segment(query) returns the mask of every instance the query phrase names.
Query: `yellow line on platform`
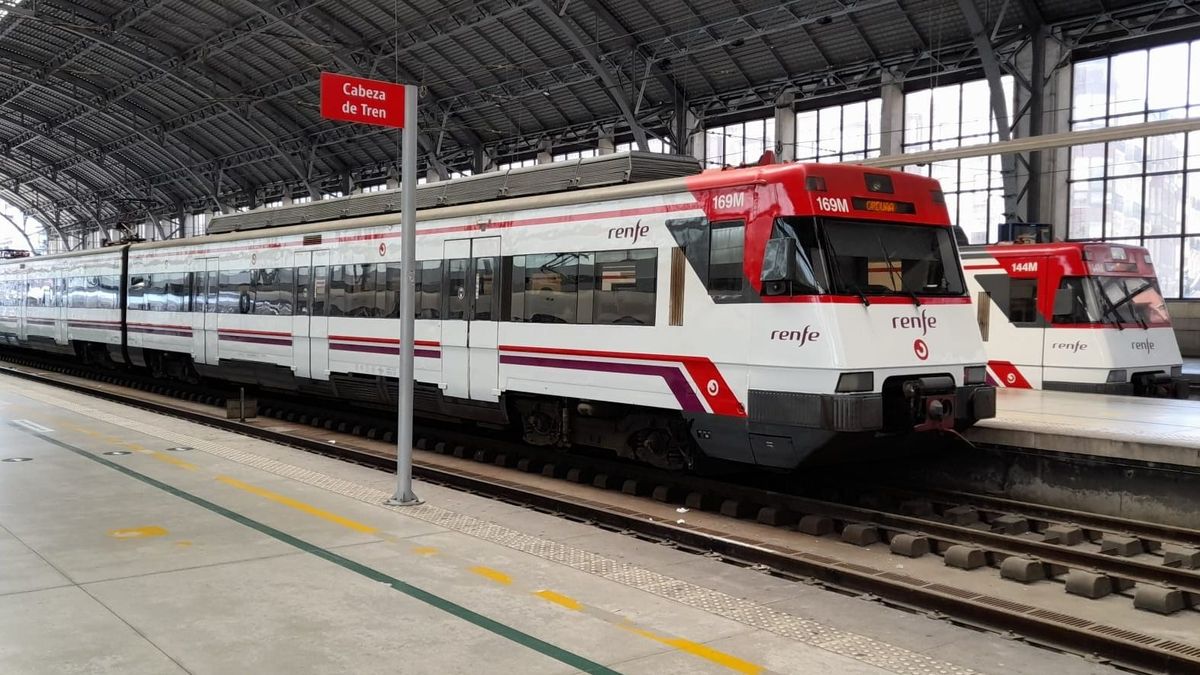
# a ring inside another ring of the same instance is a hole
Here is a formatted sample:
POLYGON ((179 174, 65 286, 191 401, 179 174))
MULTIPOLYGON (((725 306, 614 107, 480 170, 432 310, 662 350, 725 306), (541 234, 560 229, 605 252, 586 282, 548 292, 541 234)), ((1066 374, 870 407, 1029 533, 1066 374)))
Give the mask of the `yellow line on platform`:
POLYGON ((378 532, 378 528, 349 519, 330 512, 254 485, 248 484, 228 476, 217 476, 215 480, 305 513, 359 532, 371 534, 378 532))
POLYGON ((575 611, 581 611, 583 607, 582 603, 568 596, 549 590, 544 589, 534 592, 534 595, 546 600, 575 611))
POLYGON ((742 659, 699 643, 680 638, 674 638, 665 636, 627 624, 617 624, 622 628, 652 640, 704 659, 739 673, 750 675, 756 675, 765 671, 765 667, 742 659))
POLYGON ((152 451, 148 454, 156 459, 179 467, 188 470, 193 471, 197 470, 197 466, 186 461, 170 455, 160 452, 152 451))
POLYGON ((514 582, 510 576, 500 571, 484 566, 477 566, 469 568, 471 572, 502 585, 510 585, 514 582))

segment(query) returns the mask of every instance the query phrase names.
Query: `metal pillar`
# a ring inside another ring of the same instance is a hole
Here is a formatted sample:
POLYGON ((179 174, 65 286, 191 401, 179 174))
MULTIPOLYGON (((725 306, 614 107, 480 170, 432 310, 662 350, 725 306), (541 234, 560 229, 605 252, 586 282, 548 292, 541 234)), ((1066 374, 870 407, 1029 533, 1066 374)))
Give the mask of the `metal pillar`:
POLYGON ((895 76, 890 73, 884 73, 881 89, 881 118, 880 122, 881 138, 880 155, 885 156, 902 154, 903 150, 904 115, 904 93, 901 84, 895 76))
POLYGON ((418 88, 413 85, 405 85, 405 123, 402 134, 401 196, 402 232, 402 277, 407 282, 400 292, 400 317, 397 432, 397 490, 387 504, 407 506, 423 503, 412 490, 412 462, 415 314, 415 276, 416 216, 415 199, 417 172, 418 122, 417 115, 418 88))

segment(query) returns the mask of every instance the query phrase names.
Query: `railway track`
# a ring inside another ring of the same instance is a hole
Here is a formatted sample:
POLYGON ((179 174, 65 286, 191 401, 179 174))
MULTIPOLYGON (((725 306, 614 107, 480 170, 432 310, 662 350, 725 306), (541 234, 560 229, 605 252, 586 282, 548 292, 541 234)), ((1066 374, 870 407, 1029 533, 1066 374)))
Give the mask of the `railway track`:
MULTIPOLYGON (((669 473, 599 457, 571 455, 436 427, 418 428, 416 474, 420 479, 482 494, 724 558, 786 577, 814 579, 837 588, 868 594, 894 605, 945 615, 953 621, 1011 633, 1030 641, 1101 658, 1123 666, 1150 672, 1200 672, 1200 645, 1135 629, 1136 621, 1107 621, 1089 612, 1069 613, 977 587, 912 572, 898 573, 885 552, 874 564, 864 564, 860 556, 835 557, 806 550, 802 535, 831 538, 866 548, 886 548, 893 555, 907 560, 940 556, 947 566, 994 574, 1017 583, 1058 582, 1071 594, 1098 599, 1113 594, 1131 599, 1133 607, 1200 625, 1199 531, 1153 524, 963 492, 864 486, 839 487, 820 498, 767 490, 757 486, 669 473), (664 514, 664 505, 724 515, 703 526, 682 524, 664 514), (564 489, 531 486, 521 471, 561 479, 564 489), (606 489, 583 498, 568 483, 606 489), (446 464, 439 455, 475 460, 478 464, 446 464), (757 536, 759 525, 774 527, 783 536, 757 536), (625 498, 617 504, 606 493, 625 498)), ((393 460, 377 440, 390 443, 392 430, 373 417, 260 399, 261 413, 269 413, 271 425, 227 419, 208 406, 221 405, 233 392, 199 387, 164 386, 142 378, 102 375, 105 387, 97 389, 94 374, 69 365, 40 359, 19 359, 24 365, 0 365, 6 373, 303 449, 385 469, 393 468, 393 460), (330 432, 353 434, 369 440, 328 442, 330 432), (284 430, 274 419, 292 423, 284 430)))

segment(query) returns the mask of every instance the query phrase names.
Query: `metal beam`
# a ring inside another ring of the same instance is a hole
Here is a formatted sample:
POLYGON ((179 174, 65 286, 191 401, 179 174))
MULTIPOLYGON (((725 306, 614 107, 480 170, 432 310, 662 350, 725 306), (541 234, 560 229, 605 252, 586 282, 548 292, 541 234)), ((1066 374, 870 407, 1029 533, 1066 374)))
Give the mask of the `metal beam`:
POLYGON ((28 234, 24 228, 16 223, 17 222, 6 213, 0 210, 0 218, 6 221, 24 238, 28 245, 30 250, 33 255, 38 255, 36 248, 28 234))
POLYGON ((886 168, 930 164, 935 162, 985 156, 1032 152, 1059 148, 1200 131, 1200 118, 1158 121, 1080 131, 1070 131, 998 142, 872 158, 854 162, 864 166, 886 168))
POLYGON ((628 97, 615 76, 605 64, 601 63, 599 56, 588 41, 544 0, 537 0, 535 5, 555 29, 561 32, 577 51, 582 54, 604 86, 609 97, 617 106, 634 136, 635 141, 640 151, 648 151, 649 147, 646 132, 638 122, 628 97))
MULTIPOLYGON (((999 60, 991 42, 991 37, 975 4, 975 0, 958 0, 959 7, 966 21, 980 58, 982 67, 989 85, 991 110, 997 126, 1000 142, 1011 140, 1011 129, 1009 120, 1008 107, 1002 82, 1002 74, 999 60)), ((1004 216, 1006 221, 1012 221, 1018 218, 1017 210, 1018 192, 1016 181, 1016 159, 1012 153, 1001 155, 1001 171, 1004 195, 1004 216)))

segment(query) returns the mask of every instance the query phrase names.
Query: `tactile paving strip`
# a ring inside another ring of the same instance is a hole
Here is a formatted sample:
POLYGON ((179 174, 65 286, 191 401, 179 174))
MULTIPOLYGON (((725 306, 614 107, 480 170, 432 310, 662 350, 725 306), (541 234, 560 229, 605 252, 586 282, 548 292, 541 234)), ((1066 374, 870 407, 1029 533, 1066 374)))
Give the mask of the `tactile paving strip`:
MULTIPOLYGON (((547 560, 555 562, 734 621, 896 673, 907 675, 966 675, 976 671, 871 638, 835 628, 631 564, 617 561, 591 552, 523 533, 508 527, 432 505, 425 504, 413 507, 404 507, 402 514, 547 560)), ((211 441, 172 431, 100 409, 64 400, 60 390, 52 396, 32 389, 21 391, 23 396, 106 423, 200 451, 383 508, 390 493, 211 441)), ((122 406, 101 401, 98 405, 123 410, 122 406)), ((241 442, 245 439, 230 432, 219 432, 241 442)))

